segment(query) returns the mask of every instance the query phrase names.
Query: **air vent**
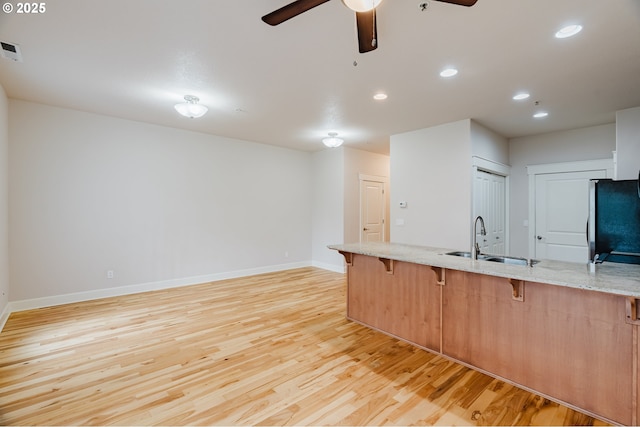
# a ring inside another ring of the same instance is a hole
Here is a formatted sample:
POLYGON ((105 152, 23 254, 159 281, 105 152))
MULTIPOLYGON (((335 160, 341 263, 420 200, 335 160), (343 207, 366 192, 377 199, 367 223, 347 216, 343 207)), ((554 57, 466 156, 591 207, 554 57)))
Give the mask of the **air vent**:
POLYGON ((18 62, 23 62, 20 46, 19 45, 6 42, 0 42, 1 48, 2 48, 0 52, 3 58, 18 62))

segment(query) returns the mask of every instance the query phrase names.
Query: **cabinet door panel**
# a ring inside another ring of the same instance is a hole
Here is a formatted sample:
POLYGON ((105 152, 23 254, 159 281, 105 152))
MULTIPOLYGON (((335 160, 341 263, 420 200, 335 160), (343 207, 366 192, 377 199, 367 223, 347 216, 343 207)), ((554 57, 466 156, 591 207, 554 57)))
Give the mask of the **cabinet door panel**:
POLYGON ((553 396, 623 424, 631 424, 632 404, 633 326, 625 322, 625 301, 623 297, 590 291, 566 288, 536 283, 526 283, 527 297, 525 301, 525 321, 529 326, 527 330, 527 376, 523 378, 531 387, 544 393, 554 392, 553 396))
POLYGON ((441 288, 436 281, 436 276, 431 267, 403 262, 393 262, 393 274, 387 273, 384 264, 377 258, 353 254, 353 265, 349 267, 348 278, 349 283, 348 294, 348 317, 423 347, 440 351, 440 298, 441 288))
POLYGON ((596 292, 530 282, 524 284, 524 301, 512 300, 512 288, 508 279, 455 271, 447 271, 447 284, 443 290, 443 353, 539 392, 623 424, 630 424, 632 420, 633 326, 625 323, 625 302, 623 297, 596 292))
POLYGON ((447 271, 447 283, 443 291, 443 353, 462 361, 501 376, 509 377, 505 374, 519 370, 520 365, 513 362, 521 359, 523 355, 522 351, 524 344, 524 320, 522 314, 522 303, 512 299, 512 287, 508 280, 490 276, 453 271, 447 271))

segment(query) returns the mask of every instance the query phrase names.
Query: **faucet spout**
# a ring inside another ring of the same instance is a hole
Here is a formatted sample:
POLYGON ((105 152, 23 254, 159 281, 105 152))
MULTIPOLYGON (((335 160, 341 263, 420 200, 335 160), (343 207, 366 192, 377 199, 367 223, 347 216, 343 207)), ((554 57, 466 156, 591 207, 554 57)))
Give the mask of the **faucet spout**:
POLYGON ((479 221, 481 225, 480 235, 486 236, 486 230, 484 220, 481 216, 476 216, 474 223, 473 242, 471 250, 472 254, 472 259, 477 260, 479 255, 481 254, 481 250, 480 246, 477 241, 477 225, 479 221))

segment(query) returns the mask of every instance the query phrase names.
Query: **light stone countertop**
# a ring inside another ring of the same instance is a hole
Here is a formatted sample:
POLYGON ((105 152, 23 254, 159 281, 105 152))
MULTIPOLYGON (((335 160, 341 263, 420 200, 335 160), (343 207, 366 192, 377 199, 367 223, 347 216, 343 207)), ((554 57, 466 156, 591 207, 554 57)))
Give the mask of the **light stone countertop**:
POLYGON ((588 264, 543 260, 532 267, 506 264, 447 255, 453 249, 448 249, 383 242, 385 243, 357 243, 328 245, 330 249, 340 251, 444 268, 527 281, 597 291, 607 293, 640 298, 640 265, 605 263, 596 265, 595 272, 591 272, 588 264))

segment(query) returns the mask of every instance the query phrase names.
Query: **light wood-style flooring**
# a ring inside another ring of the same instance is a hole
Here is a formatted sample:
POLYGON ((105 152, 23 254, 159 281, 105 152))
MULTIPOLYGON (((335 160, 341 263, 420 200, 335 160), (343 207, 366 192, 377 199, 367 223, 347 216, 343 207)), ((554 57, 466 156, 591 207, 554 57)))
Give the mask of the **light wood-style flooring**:
POLYGON ((603 425, 592 418, 345 319, 346 282, 345 275, 314 268, 302 269, 15 313, 11 315, 0 337, 0 424, 7 425, 483 425, 603 425))

